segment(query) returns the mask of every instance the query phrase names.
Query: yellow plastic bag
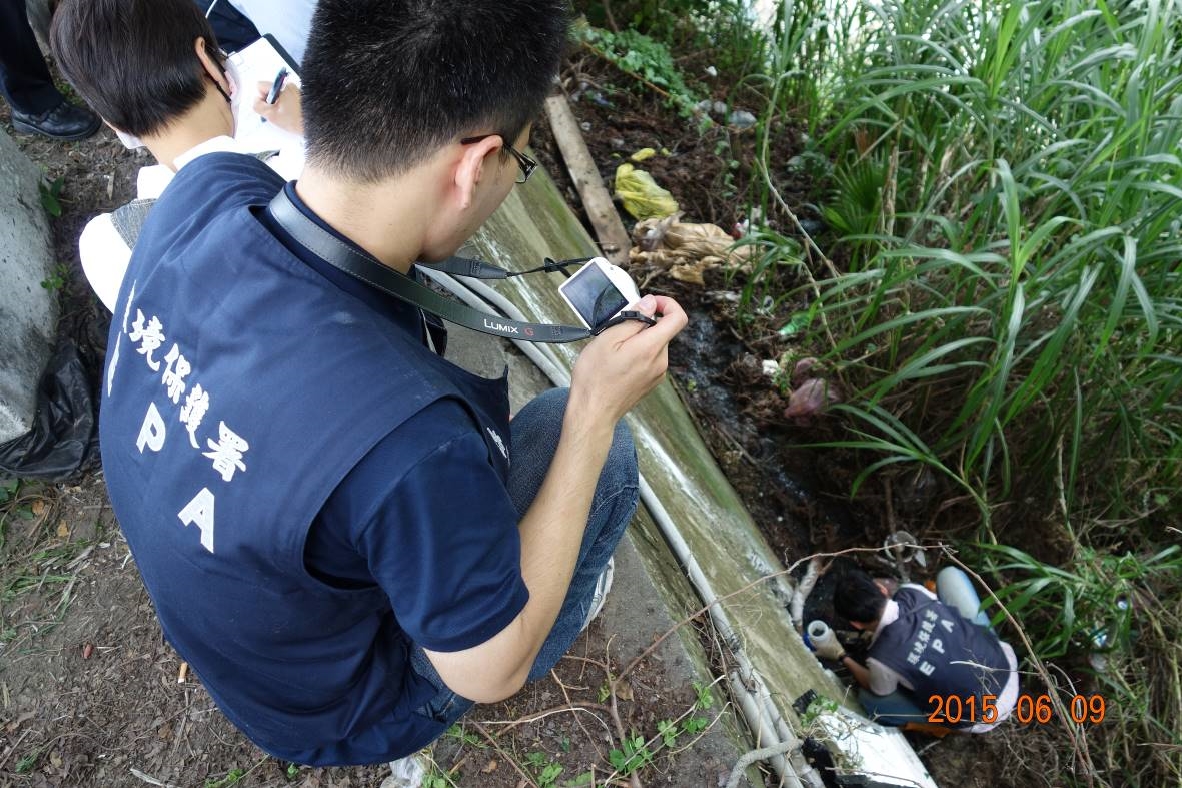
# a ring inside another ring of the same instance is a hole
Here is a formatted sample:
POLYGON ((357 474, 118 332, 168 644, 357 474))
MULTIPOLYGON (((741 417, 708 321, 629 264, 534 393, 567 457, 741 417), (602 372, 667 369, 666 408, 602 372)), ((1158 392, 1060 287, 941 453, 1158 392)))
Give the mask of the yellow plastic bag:
POLYGON ((623 163, 617 169, 615 183, 616 194, 620 197, 626 210, 637 219, 669 216, 679 211, 679 206, 671 193, 659 186, 647 171, 636 169, 632 163, 623 163))

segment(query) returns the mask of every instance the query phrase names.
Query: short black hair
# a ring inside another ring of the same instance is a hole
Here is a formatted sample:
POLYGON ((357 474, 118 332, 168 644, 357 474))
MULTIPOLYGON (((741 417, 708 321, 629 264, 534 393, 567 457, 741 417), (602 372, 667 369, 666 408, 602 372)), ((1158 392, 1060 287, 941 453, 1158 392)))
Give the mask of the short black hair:
POLYGON ((193 50, 195 39, 203 36, 212 59, 220 61, 216 38, 207 20, 192 0, 63 0, 56 10, 51 28, 51 47, 61 71, 85 101, 112 126, 137 137, 159 132, 202 100, 208 88, 204 71, 193 50))
POLYGON ((867 624, 877 621, 881 616, 887 601, 879 585, 865 571, 853 567, 839 575, 834 592, 834 610, 849 621, 867 624))
POLYGON ((301 94, 308 161, 358 181, 371 182, 407 171, 449 142, 468 136, 497 133, 509 146, 541 110, 567 42, 571 14, 567 0, 503 0, 476 2, 449 0, 319 0, 301 71, 301 94))

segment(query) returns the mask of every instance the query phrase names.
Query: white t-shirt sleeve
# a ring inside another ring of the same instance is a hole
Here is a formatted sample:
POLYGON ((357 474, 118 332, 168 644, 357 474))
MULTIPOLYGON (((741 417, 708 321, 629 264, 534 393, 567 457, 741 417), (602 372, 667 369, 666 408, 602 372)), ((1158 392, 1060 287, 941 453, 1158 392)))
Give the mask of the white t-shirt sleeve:
POLYGON ((870 689, 874 694, 882 696, 895 692, 902 685, 908 689, 912 689, 901 675, 876 659, 867 658, 867 667, 870 677, 870 689))
POLYGON ((109 310, 114 311, 120 286, 126 272, 132 251, 115 228, 110 214, 104 213, 90 220, 85 227, 79 239, 79 254, 82 267, 89 283, 100 300, 109 310))

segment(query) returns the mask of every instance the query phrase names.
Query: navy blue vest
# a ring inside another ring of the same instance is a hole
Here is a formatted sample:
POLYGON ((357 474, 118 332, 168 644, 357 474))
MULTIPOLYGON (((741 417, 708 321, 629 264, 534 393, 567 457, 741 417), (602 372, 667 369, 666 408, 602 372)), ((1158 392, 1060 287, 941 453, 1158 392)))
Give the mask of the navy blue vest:
POLYGON ((102 460, 113 505, 168 639, 193 667, 229 719, 270 753, 316 763, 371 762, 411 752, 443 732, 408 715, 436 691, 408 668, 407 649, 381 588, 343 590, 325 585, 305 572, 303 548, 309 525, 339 482, 376 442, 432 402, 448 397, 464 405, 502 480, 507 472, 508 403, 505 379, 481 379, 440 358, 388 317, 335 287, 284 248, 253 215, 283 184, 261 164, 254 181, 210 193, 220 167, 241 175, 243 157, 226 154, 203 157, 182 170, 153 210, 135 249, 111 327, 100 420, 102 460), (318 665, 349 663, 355 687, 323 687, 318 665), (384 740, 392 730, 404 734, 401 742, 384 740), (356 649, 359 633, 372 647, 356 649))
POLYGON ((998 696, 1008 680, 1010 667, 997 636, 961 617, 957 611, 915 589, 903 587, 893 597, 899 608, 899 619, 881 629, 868 655, 897 672, 913 686, 916 701, 923 707, 931 695, 955 695, 964 700, 970 696, 977 697, 975 709, 982 710, 981 697, 986 694, 998 696))

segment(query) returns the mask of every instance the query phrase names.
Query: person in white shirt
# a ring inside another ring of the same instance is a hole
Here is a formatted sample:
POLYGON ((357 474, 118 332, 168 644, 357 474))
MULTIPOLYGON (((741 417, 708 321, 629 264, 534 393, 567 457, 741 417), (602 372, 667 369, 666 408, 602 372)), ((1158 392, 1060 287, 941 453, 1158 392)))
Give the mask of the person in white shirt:
POLYGON ((284 88, 273 106, 262 99, 271 86, 267 82, 244 85, 233 58, 227 58, 218 48, 214 34, 201 11, 187 0, 159 0, 150 5, 129 0, 95 0, 89 7, 89 17, 72 16, 68 23, 52 25, 50 41, 62 73, 113 129, 147 147, 160 164, 142 169, 137 178, 137 200, 109 214, 101 214, 90 221, 79 238, 80 258, 85 275, 102 303, 113 310, 139 226, 155 198, 163 192, 177 170, 203 154, 225 150, 258 155, 286 179, 295 179, 303 165, 302 124, 299 108, 299 89, 293 81, 284 88), (266 134, 236 135, 240 119, 257 112, 272 122, 266 134))
POLYGON ((873 634, 864 665, 850 656, 838 639, 816 646, 817 655, 839 662, 850 671, 862 689, 858 697, 865 710, 880 724, 925 729, 930 725, 972 733, 982 733, 992 729, 1011 715, 1019 695, 1018 663, 1013 647, 999 639, 979 609, 979 601, 963 571, 947 566, 937 577, 938 596, 919 584, 904 584, 891 593, 888 586, 856 568, 839 575, 834 596, 834 610, 856 629, 873 634))

